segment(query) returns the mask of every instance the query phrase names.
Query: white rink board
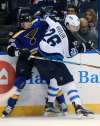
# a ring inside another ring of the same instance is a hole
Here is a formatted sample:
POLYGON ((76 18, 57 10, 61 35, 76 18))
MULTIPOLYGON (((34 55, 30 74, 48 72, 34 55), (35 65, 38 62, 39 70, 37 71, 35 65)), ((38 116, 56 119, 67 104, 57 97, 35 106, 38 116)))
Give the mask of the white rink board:
MULTIPOLYGON (((100 68, 96 68, 79 65, 66 64, 70 70, 73 75, 75 79, 75 81, 78 85, 80 91, 80 95, 82 99, 84 104, 100 104, 100 68)), ((32 80, 28 80, 26 85, 23 91, 22 92, 21 97, 17 105, 43 105, 44 103, 45 95, 46 97, 47 86, 44 81, 39 80, 39 75, 36 69, 33 70, 35 74, 34 75, 31 79, 32 80), (38 75, 38 80, 37 78, 38 75), (42 82, 43 84, 40 83, 42 82), (31 82, 33 83, 30 83, 31 82)), ((65 59, 68 61, 80 63, 83 63, 91 65, 100 66, 100 56, 98 54, 94 53, 89 53, 91 54, 80 54, 76 56, 75 57, 70 59, 65 59)), ((8 98, 12 93, 11 89, 10 91, 9 91, 5 93, 0 94, 0 106, 5 106, 6 102, 8 98)), ((12 58, 6 55, 0 55, 0 61, 5 61, 9 63, 15 68, 16 58, 12 58)), ((67 99, 68 101, 68 98, 67 99)))

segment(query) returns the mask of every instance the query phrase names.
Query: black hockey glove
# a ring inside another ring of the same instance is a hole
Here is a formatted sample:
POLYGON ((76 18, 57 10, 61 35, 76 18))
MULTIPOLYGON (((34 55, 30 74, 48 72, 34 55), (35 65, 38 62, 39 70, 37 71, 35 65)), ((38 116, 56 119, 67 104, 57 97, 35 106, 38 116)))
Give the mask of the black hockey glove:
POLYGON ((25 59, 27 60, 29 57, 31 53, 29 49, 25 48, 24 49, 20 49, 19 52, 19 54, 20 58, 25 59))
POLYGON ((17 55, 15 55, 16 47, 12 46, 8 46, 7 49, 7 53, 8 51, 9 56, 13 57, 17 55))

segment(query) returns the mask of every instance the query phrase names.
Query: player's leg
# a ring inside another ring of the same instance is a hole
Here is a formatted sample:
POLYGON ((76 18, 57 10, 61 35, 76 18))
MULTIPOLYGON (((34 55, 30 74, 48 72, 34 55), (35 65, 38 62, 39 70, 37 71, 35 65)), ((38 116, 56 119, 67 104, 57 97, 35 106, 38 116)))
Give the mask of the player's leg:
POLYGON ((55 68, 55 64, 54 66, 53 63, 51 61, 41 60, 38 59, 34 61, 34 64, 38 70, 40 74, 42 79, 46 80, 48 83, 48 88, 46 100, 45 110, 43 111, 45 111, 44 115, 49 115, 51 113, 52 116, 54 112, 54 114, 55 114, 59 112, 55 107, 54 103, 55 103, 56 96, 58 91, 58 87, 57 82, 54 78, 54 74, 52 74, 52 73, 55 68))
POLYGON ((46 102, 45 108, 44 112, 45 110, 44 115, 47 116, 53 116, 59 113, 60 113, 60 111, 56 109, 55 104, 56 96, 59 89, 58 84, 57 86, 57 82, 54 78, 52 79, 51 79, 49 84, 47 93, 46 102))
POLYGON ((56 100, 56 106, 60 109, 60 113, 61 111, 63 115, 67 115, 67 110, 68 112, 67 105, 65 99, 64 93, 63 93, 61 89, 59 89, 57 93, 56 100))
POLYGON ((45 111, 45 115, 50 115, 51 112, 51 115, 54 114, 62 113, 62 115, 66 115, 67 113, 67 104, 66 104, 63 92, 62 93, 61 89, 58 88, 60 87, 58 87, 56 79, 52 78, 54 79, 51 79, 49 83, 47 96, 46 100, 45 111))
POLYGON ((13 110, 20 96, 21 91, 23 88, 25 84, 25 78, 21 77, 17 77, 14 84, 13 88, 11 89, 13 93, 12 96, 8 99, 7 104, 7 105, 2 113, 2 117, 5 117, 10 115, 10 114, 13 110))
POLYGON ((58 85, 61 86, 62 90, 68 94, 66 95, 68 95, 70 100, 72 103, 75 110, 76 114, 81 114, 85 116, 88 116, 89 114, 93 114, 93 113, 85 109, 84 108, 81 102, 80 96, 79 95, 78 88, 77 88, 75 83, 74 82, 73 77, 70 73, 66 66, 65 65, 60 63, 60 68, 62 69, 59 69, 59 74, 55 73, 57 74, 56 78, 58 82, 58 85))
POLYGON ((25 85, 26 80, 31 76, 31 72, 32 66, 29 62, 30 61, 23 61, 19 59, 16 66, 16 80, 15 80, 13 88, 11 89, 13 93, 11 97, 8 99, 7 104, 7 105, 2 113, 2 117, 5 117, 10 115, 10 114, 13 110, 20 96, 20 94, 25 85))
POLYGON ((68 83, 62 86, 62 89, 63 87, 65 91, 66 90, 68 96, 74 108, 76 114, 80 114, 86 116, 91 115, 89 114, 93 114, 94 113, 84 108, 81 101, 78 89, 76 86, 75 82, 74 81, 69 83, 68 83))
POLYGON ((55 62, 47 61, 43 60, 45 61, 41 60, 43 61, 39 60, 35 60, 35 63, 38 70, 42 78, 48 81, 49 80, 50 80, 49 82, 48 91, 46 103, 45 110, 47 112, 51 112, 51 111, 55 113, 57 112, 58 114, 58 110, 55 109, 55 105, 54 105, 56 97, 57 97, 57 99, 59 103, 60 104, 63 111, 65 112, 65 110, 67 110, 67 107, 65 103, 64 97, 61 91, 59 93, 59 88, 57 82, 57 80, 53 77, 55 77, 55 73, 54 70, 57 69, 55 62), (57 95, 58 93, 58 97, 57 95), (65 108, 66 106, 66 109, 65 108))

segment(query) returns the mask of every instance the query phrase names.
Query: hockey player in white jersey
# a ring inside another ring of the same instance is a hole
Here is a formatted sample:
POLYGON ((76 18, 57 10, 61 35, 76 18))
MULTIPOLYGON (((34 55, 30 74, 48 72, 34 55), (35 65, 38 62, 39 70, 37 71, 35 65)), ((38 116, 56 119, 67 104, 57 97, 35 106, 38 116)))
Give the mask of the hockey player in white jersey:
MULTIPOLYGON (((67 94, 75 109, 76 114, 81 114, 84 116, 88 116, 89 114, 93 114, 93 113, 83 108, 82 103, 79 95, 78 90, 74 81, 73 77, 68 69, 65 64, 61 62, 56 62, 52 60, 62 60, 67 57, 67 58, 72 57, 80 52, 85 50, 85 44, 83 43, 79 43, 75 37, 74 38, 73 33, 78 31, 80 27, 79 28, 80 24, 79 18, 75 15, 67 15, 65 19, 65 23, 66 24, 62 25, 59 23, 54 21, 48 17, 46 18, 46 22, 48 22, 49 26, 49 28, 47 32, 44 37, 44 39, 40 42, 39 47, 39 51, 41 55, 45 57, 50 59, 52 61, 48 61, 48 64, 45 60, 41 62, 41 67, 38 68, 38 65, 37 67, 40 72, 40 73, 44 74, 43 78, 48 80, 54 80, 53 82, 66 91, 67 94)), ((46 106, 46 112, 52 111, 53 105, 54 96, 52 96, 52 100, 51 101, 51 95, 49 100, 49 94, 48 96, 48 102, 46 106)))

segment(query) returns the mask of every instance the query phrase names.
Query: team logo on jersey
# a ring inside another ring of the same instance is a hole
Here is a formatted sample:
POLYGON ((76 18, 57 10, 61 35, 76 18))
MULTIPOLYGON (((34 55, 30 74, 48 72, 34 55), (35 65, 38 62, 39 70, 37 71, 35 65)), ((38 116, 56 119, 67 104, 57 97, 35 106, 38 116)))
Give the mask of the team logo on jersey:
POLYGON ((15 78, 15 71, 13 67, 11 66, 12 65, 5 61, 0 61, 0 94, 6 93, 7 92, 12 88, 15 78))

